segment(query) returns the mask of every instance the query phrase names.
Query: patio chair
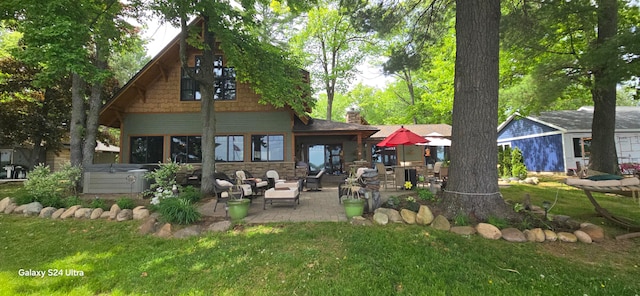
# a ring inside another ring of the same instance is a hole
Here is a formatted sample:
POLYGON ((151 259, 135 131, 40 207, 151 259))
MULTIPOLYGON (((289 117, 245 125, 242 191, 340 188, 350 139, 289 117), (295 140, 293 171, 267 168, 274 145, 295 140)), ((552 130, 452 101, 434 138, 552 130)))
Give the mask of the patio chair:
POLYGON ((245 184, 249 184, 251 187, 253 192, 257 193, 255 194, 260 194, 260 192, 264 192, 267 188, 266 187, 268 186, 268 182, 263 180, 259 178, 255 178, 248 172, 244 170, 239 170, 241 171, 236 171, 236 176, 238 180, 239 180, 245 184))
MULTIPOLYGON (((237 185, 237 180, 229 177, 224 173, 220 172, 216 172, 215 174, 214 172, 214 178, 217 179, 223 180, 229 182, 233 185, 237 185)), ((243 190, 244 197, 248 197, 253 195, 253 193, 252 188, 250 184, 242 184, 240 185, 243 190)))
POLYGON ((325 170, 326 169, 322 169, 318 174, 311 176, 309 176, 305 177, 305 187, 306 187, 308 191, 320 191, 321 185, 321 180, 324 174, 325 170))
POLYGON ((384 179, 385 183, 384 184, 384 188, 387 189, 387 183, 390 179, 392 181, 394 188, 395 186, 395 178, 394 171, 392 170, 387 170, 383 163, 377 163, 376 166, 379 176, 384 174, 384 179))
POLYGON ((434 177, 436 180, 441 179, 440 173, 441 175, 441 169, 443 162, 437 162, 434 164, 433 173, 434 177))
POLYGON ((266 175, 268 184, 268 188, 274 188, 276 183, 281 183, 287 181, 284 179, 280 179, 278 172, 274 170, 270 170, 266 172, 266 175))

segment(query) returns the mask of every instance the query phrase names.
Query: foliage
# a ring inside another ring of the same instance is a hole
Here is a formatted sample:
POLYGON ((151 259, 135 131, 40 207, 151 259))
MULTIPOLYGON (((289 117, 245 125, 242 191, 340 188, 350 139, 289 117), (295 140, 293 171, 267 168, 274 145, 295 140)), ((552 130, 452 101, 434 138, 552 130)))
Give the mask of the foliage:
POLYGON ((395 196, 390 196, 386 202, 385 204, 387 207, 396 209, 398 208, 400 204, 400 200, 399 197, 395 196))
POLYGON ((407 204, 406 202, 405 208, 409 210, 414 212, 418 212, 420 207, 420 204, 416 202, 415 198, 411 196, 410 196, 406 198, 407 204))
POLYGON ((512 174, 512 164, 511 147, 509 146, 504 146, 499 150, 498 155, 499 175, 504 178, 509 178, 512 174))
POLYGON ((500 229, 503 229, 509 226, 509 224, 507 220, 503 218, 491 215, 491 216, 488 217, 488 223, 500 229))
MULTIPOLYGON (((167 163, 160 163, 158 168, 144 174, 145 179, 152 181, 149 189, 145 190, 145 194, 152 195, 152 204, 158 204, 162 199, 172 197, 174 194, 173 190, 180 191, 180 186, 176 180, 176 175, 181 169, 181 164, 172 161, 167 163)), ((191 170, 191 168, 187 166, 186 170, 191 170)))
POLYGON ((526 178, 528 173, 527 170, 526 166, 524 165, 524 161, 521 150, 518 147, 514 148, 511 154, 512 157, 511 162, 511 169, 512 167, 511 175, 518 178, 522 180, 526 178))
POLYGON ((80 169, 67 163, 62 166, 60 170, 52 173, 49 167, 43 164, 38 165, 29 173, 28 178, 24 183, 24 187, 33 200, 41 203, 45 206, 50 206, 59 205, 60 200, 64 197, 74 195, 81 173, 80 169))
POLYGON ((403 185, 404 188, 408 190, 412 189, 413 188, 413 184, 409 181, 406 181, 403 185))
POLYGON ((126 197, 121 197, 116 200, 116 203, 120 209, 131 209, 135 208, 136 205, 133 199, 126 197))
POLYGON ((520 212, 524 210, 524 208, 523 204, 519 203, 515 203, 513 208, 514 208, 515 213, 516 212, 520 212))
POLYGON ((190 224, 195 222, 200 219, 200 214, 194 204, 192 204, 190 200, 181 198, 168 198, 160 201, 158 205, 158 211, 161 215, 162 219, 170 223, 185 224, 190 224))
POLYGON ((455 216, 453 221, 455 226, 466 226, 470 225, 470 220, 469 216, 463 213, 460 213, 455 216))
POLYGON ((79 197, 75 195, 71 196, 69 196, 63 199, 63 205, 66 209, 67 208, 77 205, 84 205, 84 201, 79 197))
POLYGON ((202 196, 201 192, 197 189, 192 186, 186 186, 180 192, 178 197, 189 201, 192 203, 196 203, 201 200, 202 196))
POLYGON ((99 208, 106 211, 107 210, 109 210, 109 208, 104 199, 99 199, 101 198, 97 197, 96 198, 92 200, 89 206, 91 208, 99 208))
POLYGON ((421 200, 426 201, 433 201, 435 198, 434 194, 428 189, 426 188, 418 188, 417 191, 418 196, 421 200))

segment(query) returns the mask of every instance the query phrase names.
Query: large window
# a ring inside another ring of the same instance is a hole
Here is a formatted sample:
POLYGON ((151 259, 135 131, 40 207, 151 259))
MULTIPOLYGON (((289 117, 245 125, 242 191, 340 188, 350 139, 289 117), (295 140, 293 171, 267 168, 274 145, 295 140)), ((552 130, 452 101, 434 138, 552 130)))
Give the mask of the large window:
POLYGON ((242 162, 244 159, 244 136, 216 136, 215 139, 216 144, 215 151, 215 155, 216 161, 225 162, 242 162))
POLYGON ((264 161, 268 162, 273 161, 284 161, 284 135, 252 135, 251 139, 252 143, 252 161, 264 161))
MULTIPOLYGON (((214 92, 214 100, 236 100, 236 73, 234 67, 225 67, 223 63, 223 57, 217 54, 214 58, 214 71, 215 75, 214 92)), ((184 70, 182 70, 181 81, 181 101, 196 101, 201 99, 201 95, 198 82, 190 78, 184 70)), ((198 72, 200 67, 201 59, 200 55, 195 57, 195 71, 198 72)))
POLYGON ((574 156, 575 157, 589 157, 590 154, 591 138, 573 138, 574 156))
POLYGON ((201 136, 172 136, 171 139, 171 149, 170 147, 171 158, 174 162, 185 163, 198 163, 202 162, 202 153, 201 136))
POLYGON ((155 163, 162 162, 163 154, 163 136, 140 136, 138 137, 130 137, 130 163, 140 164, 151 163, 155 163))

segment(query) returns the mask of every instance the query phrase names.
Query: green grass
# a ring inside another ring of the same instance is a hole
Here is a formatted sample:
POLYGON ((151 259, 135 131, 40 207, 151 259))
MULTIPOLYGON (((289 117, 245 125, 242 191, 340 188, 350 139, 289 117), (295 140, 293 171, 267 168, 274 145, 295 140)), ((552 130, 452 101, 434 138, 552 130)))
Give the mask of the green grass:
MULTIPOLYGON (((283 223, 255 226, 245 226, 244 230, 210 234, 183 240, 141 236, 136 233, 140 221, 116 222, 82 220, 52 220, 0 214, 0 295, 322 295, 635 295, 640 293, 640 283, 636 280, 640 271, 640 240, 615 241, 611 238, 600 244, 530 243, 517 244, 483 239, 478 236, 465 237, 420 226, 397 225, 358 227, 343 223, 283 223), (55 277, 35 278, 18 276, 19 269, 43 270, 56 269, 83 271, 84 277, 55 277)), ((576 191, 561 189, 561 197, 553 211, 563 212, 566 208, 587 218, 595 218, 575 208, 585 203, 584 212, 593 212, 589 202, 576 191)), ((515 185, 505 190, 505 197, 515 200, 529 192, 535 204, 556 195, 554 188, 541 190, 544 186, 515 185)))

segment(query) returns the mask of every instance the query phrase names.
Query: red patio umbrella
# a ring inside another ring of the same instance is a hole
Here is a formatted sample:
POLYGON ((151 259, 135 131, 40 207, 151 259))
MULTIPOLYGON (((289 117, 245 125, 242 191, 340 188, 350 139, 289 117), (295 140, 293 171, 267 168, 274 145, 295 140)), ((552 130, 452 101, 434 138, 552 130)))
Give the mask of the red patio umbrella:
POLYGON ((407 129, 402 126, 402 127, 391 134, 379 143, 376 145, 382 147, 395 147, 399 145, 403 145, 403 161, 404 159, 404 145, 413 145, 417 144, 428 143, 429 141, 423 137, 414 133, 407 129))

